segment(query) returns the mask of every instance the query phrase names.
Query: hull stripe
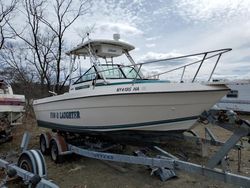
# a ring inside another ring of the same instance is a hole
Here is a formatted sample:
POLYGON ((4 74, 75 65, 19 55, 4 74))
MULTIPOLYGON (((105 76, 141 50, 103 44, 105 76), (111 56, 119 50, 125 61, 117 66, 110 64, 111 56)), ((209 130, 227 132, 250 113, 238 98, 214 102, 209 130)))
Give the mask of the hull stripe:
POLYGON ((38 120, 37 119, 38 126, 52 129, 56 129, 66 131, 72 132, 75 131, 79 131, 83 132, 88 131, 97 131, 119 129, 125 129, 142 127, 146 127, 150 126, 155 125, 170 123, 174 123, 191 120, 194 120, 198 118, 198 116, 190 116, 192 117, 187 117, 174 119, 164 120, 148 122, 139 123, 131 124, 114 125, 98 126, 82 126, 70 125, 60 124, 49 122, 38 120))

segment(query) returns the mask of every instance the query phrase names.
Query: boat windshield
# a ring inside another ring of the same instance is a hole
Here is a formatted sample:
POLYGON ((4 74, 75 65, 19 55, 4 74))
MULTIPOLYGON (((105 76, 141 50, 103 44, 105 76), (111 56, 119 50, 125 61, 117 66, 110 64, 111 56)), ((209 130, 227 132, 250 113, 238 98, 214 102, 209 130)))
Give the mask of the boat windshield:
POLYGON ((105 64, 107 65, 101 65, 100 68, 103 73, 102 73, 105 77, 107 79, 136 79, 134 78, 140 79, 139 75, 138 75, 133 67, 124 67, 120 65, 112 64, 114 65, 105 64))
POLYGON ((134 78, 138 79, 142 79, 141 78, 134 68, 132 67, 123 67, 121 68, 123 72, 126 77, 126 78, 131 79, 136 79, 134 78))
POLYGON ((84 74, 77 79, 74 84, 80 83, 88 81, 90 81, 96 78, 96 72, 94 66, 91 67, 91 68, 87 70, 84 74))
MULTIPOLYGON (((119 65, 115 64, 104 64, 99 66, 99 70, 106 79, 141 79, 133 67, 123 67, 119 65)), ((101 77, 96 70, 97 69, 93 66, 85 72, 74 84, 80 83, 83 82, 90 81, 94 79, 101 79, 101 77)))
POLYGON ((109 65, 108 64, 106 65, 102 65, 98 67, 100 67, 100 71, 102 71, 103 77, 104 75, 106 79, 124 79, 125 77, 125 76, 121 70, 118 65, 111 65, 113 64, 109 65))

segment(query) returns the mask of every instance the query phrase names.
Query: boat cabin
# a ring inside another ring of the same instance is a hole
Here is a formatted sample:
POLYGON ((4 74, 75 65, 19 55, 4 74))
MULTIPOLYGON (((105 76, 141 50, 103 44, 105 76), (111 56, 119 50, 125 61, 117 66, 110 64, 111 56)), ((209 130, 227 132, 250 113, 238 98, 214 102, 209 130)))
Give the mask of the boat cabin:
MULTIPOLYGON (((71 60, 73 61, 72 66, 74 64, 76 57, 85 57, 83 58, 89 57, 91 67, 75 81, 71 85, 70 90, 75 90, 85 88, 91 84, 94 85, 97 83, 102 83, 107 84, 111 82, 117 82, 132 81, 136 79, 143 79, 143 76, 140 70, 137 66, 132 58, 129 53, 129 51, 133 50, 135 47, 127 43, 118 40, 117 38, 113 40, 89 40, 79 45, 66 53, 66 54, 71 56, 71 60), (112 59, 123 55, 124 55, 124 53, 131 64, 129 65, 115 64, 112 59), (100 59, 104 60, 105 64, 101 63, 100 59)), ((70 69, 73 70, 73 68, 70 69)))

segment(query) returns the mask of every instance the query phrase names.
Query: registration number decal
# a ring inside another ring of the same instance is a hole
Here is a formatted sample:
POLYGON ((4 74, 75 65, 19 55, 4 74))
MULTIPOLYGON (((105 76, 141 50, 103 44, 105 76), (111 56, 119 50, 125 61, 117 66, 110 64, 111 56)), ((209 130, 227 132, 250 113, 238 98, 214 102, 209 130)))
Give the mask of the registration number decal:
POLYGON ((116 92, 129 92, 136 91, 140 91, 140 88, 138 87, 121 87, 123 88, 118 88, 117 87, 116 92))

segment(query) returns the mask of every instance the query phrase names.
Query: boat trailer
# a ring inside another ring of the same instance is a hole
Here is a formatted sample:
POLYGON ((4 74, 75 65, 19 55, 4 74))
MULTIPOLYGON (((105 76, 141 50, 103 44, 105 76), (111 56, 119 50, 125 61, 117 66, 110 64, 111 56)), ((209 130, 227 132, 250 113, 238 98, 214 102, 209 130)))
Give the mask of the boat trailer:
POLYGON ((12 182, 10 181, 15 181, 22 182, 29 187, 44 188, 60 188, 56 184, 51 181, 47 179, 47 173, 46 164, 43 156, 39 150, 27 150, 29 140, 30 136, 29 133, 26 132, 23 137, 21 144, 21 154, 18 158, 17 163, 15 163, 9 162, 0 158, 0 170, 3 169, 5 170, 5 178, 3 178, 0 182, 0 188, 7 188, 7 185, 12 182))
POLYGON ((145 153, 140 151, 135 152, 136 156, 106 152, 113 146, 107 146, 108 150, 100 146, 101 150, 95 148, 96 143, 90 144, 83 143, 86 141, 82 140, 79 145, 67 138, 67 135, 57 133, 53 135, 47 132, 40 135, 40 149, 43 154, 50 154, 53 161, 57 163, 62 162, 65 155, 74 154, 82 156, 101 160, 145 165, 152 169, 152 173, 160 176, 160 179, 164 181, 176 176, 176 171, 181 170, 190 173, 198 174, 228 183, 238 185, 245 187, 249 187, 250 183, 250 177, 240 175, 228 172, 225 167, 227 154, 232 149, 236 149, 241 152, 242 145, 237 144, 242 137, 250 137, 250 123, 246 120, 240 119, 234 112, 230 111, 226 112, 211 111, 205 112, 200 116, 200 121, 204 123, 210 123, 216 125, 233 132, 232 136, 225 142, 219 141, 207 127, 206 130, 206 138, 201 138, 194 136, 184 136, 184 139, 192 139, 201 144, 203 149, 208 144, 222 147, 208 160, 207 165, 200 165, 182 160, 155 145, 153 149, 161 153, 155 157, 148 157, 145 153), (215 168, 218 164, 222 164, 222 169, 215 168))

